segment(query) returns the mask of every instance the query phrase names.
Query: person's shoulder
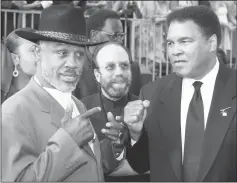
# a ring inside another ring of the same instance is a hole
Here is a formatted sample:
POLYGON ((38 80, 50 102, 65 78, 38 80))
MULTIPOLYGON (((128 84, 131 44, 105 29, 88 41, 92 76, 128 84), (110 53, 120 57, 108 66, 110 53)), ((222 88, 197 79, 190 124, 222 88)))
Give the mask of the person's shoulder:
POLYGON ((27 112, 29 112, 27 103, 26 102, 26 96, 21 94, 22 93, 18 92, 13 95, 5 100, 2 105, 2 127, 4 130, 8 130, 10 127, 11 129, 13 128, 17 129, 18 128, 25 122, 27 121, 23 119, 26 119, 28 115, 27 112))
POLYGON ((237 85, 237 70, 235 69, 231 69, 233 68, 226 67, 225 70, 226 68, 226 73, 228 73, 227 83, 225 84, 227 84, 226 87, 231 88, 236 91, 237 85))
POLYGON ((237 70, 229 67, 228 65, 220 64, 219 73, 220 71, 219 75, 220 73, 221 77, 228 77, 228 80, 231 82, 236 82, 237 77, 236 79, 237 70))
POLYGON ((230 77, 237 79, 235 78, 237 77, 235 77, 237 73, 237 69, 235 69, 227 67, 226 69, 230 72, 230 77))
POLYGON ((230 73, 230 77, 233 78, 231 79, 236 81, 237 77, 236 79, 237 71, 236 69, 229 69, 230 73))
POLYGON ((80 100, 86 107, 88 107, 92 105, 97 98, 98 100, 99 94, 100 93, 97 93, 93 94, 89 96, 85 97, 80 100))
POLYGON ((142 87, 142 91, 145 92, 151 93, 157 91, 157 89, 160 89, 166 86, 168 82, 169 82, 178 76, 174 73, 172 73, 164 77, 158 79, 152 82, 150 82, 142 87))
POLYGON ((237 93, 237 70, 224 65, 220 65, 220 69, 221 67, 223 68, 219 70, 219 72, 217 76, 216 82, 221 83, 220 87, 215 87, 216 90, 220 89, 224 89, 222 93, 223 95, 227 96, 231 99, 236 99, 237 93))
POLYGON ((29 90, 22 89, 22 90, 16 93, 4 101, 2 105, 2 114, 10 114, 14 116, 16 116, 24 114, 28 111, 32 109, 32 106, 36 106, 34 104, 34 96, 27 91, 29 90))
POLYGON ((132 62, 131 65, 131 70, 132 72, 136 72, 140 73, 140 67, 138 62, 132 62))

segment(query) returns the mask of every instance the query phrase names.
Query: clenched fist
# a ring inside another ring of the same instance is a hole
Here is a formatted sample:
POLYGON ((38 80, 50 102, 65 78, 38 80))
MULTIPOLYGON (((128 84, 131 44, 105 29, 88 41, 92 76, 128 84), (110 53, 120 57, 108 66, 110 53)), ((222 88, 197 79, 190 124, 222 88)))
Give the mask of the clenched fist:
POLYGON ((147 114, 147 108, 149 107, 150 103, 148 100, 143 101, 139 100, 135 100, 137 101, 132 101, 127 104, 124 109, 124 122, 128 127, 130 134, 131 138, 136 141, 140 138, 141 133, 144 121, 145 121, 147 114))
POLYGON ((96 113, 101 111, 101 108, 99 107, 95 107, 81 114, 74 118, 70 117, 72 116, 73 107, 72 105, 68 105, 70 106, 66 109, 65 114, 61 121, 62 126, 65 130, 74 140, 78 145, 79 146, 83 146, 85 145, 92 140, 94 136, 94 132, 91 124, 89 119, 88 118, 92 115, 96 113))

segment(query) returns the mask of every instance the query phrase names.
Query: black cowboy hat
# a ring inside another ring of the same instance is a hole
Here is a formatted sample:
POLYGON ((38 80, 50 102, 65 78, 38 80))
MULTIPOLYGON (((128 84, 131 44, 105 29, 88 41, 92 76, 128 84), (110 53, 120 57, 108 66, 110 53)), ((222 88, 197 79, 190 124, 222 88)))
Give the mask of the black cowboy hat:
POLYGON ((19 36, 30 41, 35 42, 41 40, 59 42, 76 45, 85 46, 91 46, 100 44, 103 42, 90 42, 86 34, 86 23, 83 11, 81 8, 76 8, 72 6, 64 5, 53 5, 48 8, 42 10, 41 17, 38 30, 34 32, 25 30, 17 30, 15 33, 19 36))

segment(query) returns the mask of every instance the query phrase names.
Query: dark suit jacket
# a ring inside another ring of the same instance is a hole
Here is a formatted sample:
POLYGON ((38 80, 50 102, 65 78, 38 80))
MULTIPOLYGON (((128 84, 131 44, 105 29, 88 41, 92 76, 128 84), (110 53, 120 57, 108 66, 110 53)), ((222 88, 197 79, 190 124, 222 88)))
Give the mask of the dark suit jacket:
MULTIPOLYGON (((150 169, 151 177, 151 181, 182 181, 182 157, 181 138, 180 115, 181 93, 181 85, 182 79, 174 73, 145 86, 141 91, 140 96, 140 100, 148 99, 151 103, 148 110, 148 115, 144 125, 143 134, 137 143, 131 148, 127 150, 127 158, 133 169, 139 172, 144 172, 150 169)), ((200 168, 197 181, 219 181, 224 182, 228 181, 235 182, 237 181, 236 176, 236 71, 227 68, 223 65, 220 64, 220 68, 216 80, 211 106, 205 131, 203 154, 201 161, 200 168), (220 110, 229 107, 232 109, 228 109, 228 116, 221 116, 220 110)))
MULTIPOLYGON (((138 97, 130 93, 126 96, 120 100, 116 102, 113 102, 109 100, 102 96, 100 100, 100 95, 101 94, 97 93, 96 94, 86 97, 81 100, 85 105, 88 109, 99 106, 102 107, 101 101, 103 102, 105 109, 106 112, 112 112, 114 116, 123 114, 123 110, 127 103, 138 99, 138 97)), ((107 122, 105 115, 107 113, 100 112, 102 113, 98 113, 91 116, 91 122, 97 134, 98 138, 101 142, 106 140, 105 135, 101 133, 101 129, 106 127, 104 126, 107 122)), ((149 181, 149 174, 141 174, 143 175, 123 176, 105 176, 105 181, 108 182, 145 182, 149 181)))
MULTIPOLYGON (((102 107, 102 105, 101 100, 104 104, 106 112, 112 112, 114 116, 118 115, 122 115, 123 109, 129 101, 133 101, 138 99, 138 97, 134 95, 129 93, 128 96, 127 96, 120 101, 117 105, 112 106, 114 102, 109 102, 109 100, 102 96, 100 101, 100 94, 98 93, 96 93, 92 95, 84 98, 82 99, 81 100, 88 110, 94 107, 102 107), (122 111, 119 110, 121 109, 122 111)), ((91 122, 97 134, 98 138, 100 141, 104 139, 105 137, 103 133, 101 133, 101 129, 105 128, 105 124, 107 123, 106 117, 104 112, 100 112, 91 116, 91 122)))
MULTIPOLYGON (((94 72, 91 68, 89 64, 88 58, 85 58, 85 64, 84 62, 83 72, 81 76, 80 80, 75 90, 74 91, 74 95, 79 99, 92 95, 98 92, 97 82, 96 81, 94 77, 94 72)), ((129 91, 135 95, 137 95, 138 97, 141 87, 141 75, 139 65, 136 61, 131 64, 132 80, 131 86, 129 91)))

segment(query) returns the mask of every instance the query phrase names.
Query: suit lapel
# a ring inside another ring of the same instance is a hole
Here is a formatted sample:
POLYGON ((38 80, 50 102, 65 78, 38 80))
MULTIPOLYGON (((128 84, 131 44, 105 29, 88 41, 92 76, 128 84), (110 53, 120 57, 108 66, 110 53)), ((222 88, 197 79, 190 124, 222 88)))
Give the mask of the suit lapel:
MULTIPOLYGON (((82 104, 79 103, 77 99, 73 96, 72 98, 75 103, 80 114, 85 112, 86 109, 85 108, 82 104)), ((92 150, 88 143, 82 147, 84 150, 94 158, 96 158, 95 155, 92 150)), ((96 140, 92 140, 94 148, 94 150, 96 149, 95 144, 96 144, 95 141, 96 140)), ((94 134, 95 132, 93 128, 94 134)), ((95 152, 96 154, 96 151, 95 152)))
MULTIPOLYGON (((29 84, 29 87, 34 90, 32 91, 35 93, 42 112, 44 113, 48 113, 51 119, 50 120, 52 124, 53 125, 57 128, 60 128, 61 126, 61 120, 63 117, 65 113, 65 111, 61 105, 46 91, 39 85, 37 84, 33 78, 32 78, 29 84)), ((82 105, 73 97, 73 99, 79 111, 80 112, 84 112, 85 110, 84 106, 82 105)), ((93 157, 95 158, 94 154, 88 144, 84 146, 83 145, 83 149, 89 154, 93 157)))
POLYGON ((61 119, 63 118, 64 114, 64 110, 62 106, 45 90, 37 83, 36 83, 34 79, 32 78, 29 84, 31 89, 32 89, 36 96, 42 112, 44 113, 48 113, 50 116, 51 123, 57 128, 60 128, 61 126, 61 119))
MULTIPOLYGON (((93 101, 92 107, 100 107, 102 106, 100 98, 100 96, 99 92, 94 95, 92 100, 90 101, 93 101)), ((106 121, 104 114, 104 112, 102 111, 98 113, 97 113, 90 117, 96 120, 97 122, 98 120, 99 119, 106 121)))
POLYGON ((201 161, 199 175, 197 181, 203 181, 206 175, 210 169, 220 148, 226 133, 236 111, 236 105, 233 99, 234 96, 236 96, 236 87, 233 80, 229 80, 230 83, 228 83, 229 70, 220 65, 220 66, 216 81, 211 105, 210 109, 207 123, 205 133, 203 149, 203 155, 201 161), (220 110, 228 107, 232 107, 227 110, 227 116, 222 116, 220 110))
POLYGON ((94 148, 95 156, 97 163, 98 171, 101 171, 101 173, 98 173, 99 179, 101 181, 103 181, 103 175, 102 177, 103 173, 103 169, 101 167, 102 163, 101 159, 102 155, 101 157, 100 143, 98 138, 95 139, 94 148))
POLYGON ((181 86, 182 82, 181 78, 176 75, 174 75, 174 76, 169 82, 166 87, 161 92, 160 97, 159 95, 161 106, 161 110, 159 114, 161 115, 160 123, 161 127, 162 134, 166 134, 164 137, 165 144, 167 149, 174 172, 176 176, 179 181, 182 181, 182 155, 181 136, 180 117, 181 95, 181 86))
POLYGON ((62 127, 61 126, 61 121, 65 113, 65 111, 61 105, 52 97, 51 102, 51 113, 50 111, 51 117, 51 123, 58 128, 62 127))

